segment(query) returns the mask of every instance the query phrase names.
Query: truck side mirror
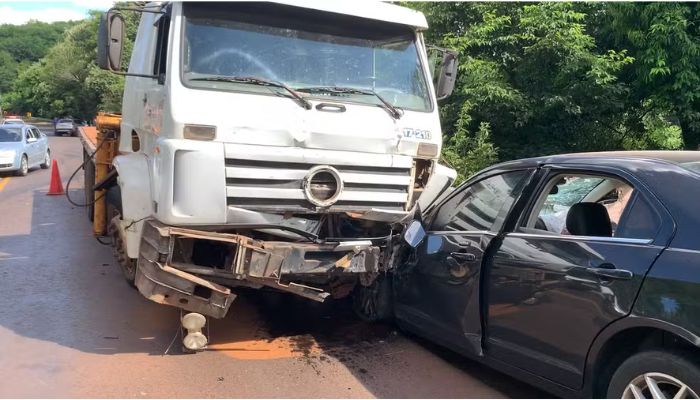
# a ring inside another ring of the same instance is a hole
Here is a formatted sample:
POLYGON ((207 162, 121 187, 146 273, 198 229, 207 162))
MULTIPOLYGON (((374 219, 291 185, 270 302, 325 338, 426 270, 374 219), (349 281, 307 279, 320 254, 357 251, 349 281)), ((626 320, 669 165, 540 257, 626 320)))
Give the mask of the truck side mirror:
POLYGON ((111 10, 101 15, 98 31, 97 46, 97 65, 102 69, 112 71, 121 71, 121 60, 124 38, 124 18, 120 14, 111 10))
POLYGON ((458 66, 458 60, 456 52, 448 50, 443 50, 442 60, 440 65, 440 69, 437 77, 436 94, 437 99, 441 100, 449 97, 452 93, 456 82, 458 66))
POLYGON ((415 248, 423 241, 426 236, 426 233, 423 227, 421 222, 417 220, 413 220, 407 226, 403 233, 403 239, 410 247, 415 248))

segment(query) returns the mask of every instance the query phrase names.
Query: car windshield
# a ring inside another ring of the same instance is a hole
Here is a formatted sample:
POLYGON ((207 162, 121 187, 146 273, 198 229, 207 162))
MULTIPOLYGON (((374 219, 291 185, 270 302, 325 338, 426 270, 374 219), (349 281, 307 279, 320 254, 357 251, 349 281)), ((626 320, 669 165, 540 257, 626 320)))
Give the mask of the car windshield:
POLYGON ((10 128, 4 127, 0 127, 0 142, 20 142, 22 137, 21 133, 21 129, 10 128))
POLYGON ((559 182, 557 182, 556 189, 553 188, 552 192, 547 197, 543 208, 542 213, 546 214, 559 212, 563 210, 568 210, 573 204, 581 202, 593 189, 603 182, 604 178, 590 177, 584 177, 570 176, 559 182))
POLYGON ((415 35, 411 29, 399 25, 373 22, 364 19, 343 17, 331 13, 312 14, 296 7, 276 6, 244 2, 240 3, 225 3, 225 7, 209 3, 185 3, 185 38, 183 46, 183 79, 187 86, 283 95, 289 95, 275 87, 206 78, 239 77, 254 77, 282 83, 294 89, 302 89, 304 96, 327 98, 331 97, 336 100, 380 105, 380 100, 370 93, 318 90, 325 88, 354 88, 377 93, 394 107, 420 111, 430 111, 431 105, 427 85, 415 42, 415 35))

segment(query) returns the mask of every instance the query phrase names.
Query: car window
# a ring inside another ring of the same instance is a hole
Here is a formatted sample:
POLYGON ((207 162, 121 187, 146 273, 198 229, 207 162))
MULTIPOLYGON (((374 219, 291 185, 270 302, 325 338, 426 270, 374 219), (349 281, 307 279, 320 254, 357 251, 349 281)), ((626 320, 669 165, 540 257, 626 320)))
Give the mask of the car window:
POLYGON ((28 129, 26 129, 26 137, 27 139, 32 138, 36 138, 36 137, 32 129, 30 128, 28 129))
POLYGON ((17 128, 12 128, 0 127, 0 142, 20 142, 22 139, 21 130, 17 128))
POLYGON ((522 221, 519 232, 560 235, 595 236, 652 239, 660 227, 660 218, 643 199, 632 201, 638 197, 633 186, 621 179, 605 176, 578 174, 562 174, 551 177, 534 204, 531 213, 522 221), (640 222, 632 219, 643 218, 640 222))
POLYGON ((508 210, 519 194, 530 171, 526 170, 519 170, 496 175, 476 182, 465 188, 441 206, 432 225, 432 231, 468 231, 499 230, 503 219, 498 217, 508 210))
POLYGON ((632 201, 629 211, 621 222, 615 236, 621 237, 645 239, 651 239, 655 238, 661 227, 662 221, 659 214, 649 203, 646 199, 638 195, 632 201))
POLYGON ((57 122, 62 123, 72 123, 74 122, 70 119, 61 119, 57 122))

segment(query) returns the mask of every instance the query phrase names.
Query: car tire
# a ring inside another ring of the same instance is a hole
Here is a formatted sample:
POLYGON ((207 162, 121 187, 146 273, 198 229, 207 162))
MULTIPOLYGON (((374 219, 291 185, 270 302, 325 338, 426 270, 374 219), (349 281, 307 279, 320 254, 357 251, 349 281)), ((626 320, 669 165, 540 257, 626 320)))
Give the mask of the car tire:
POLYGON ((363 320, 369 322, 376 322, 387 321, 393 317, 393 305, 392 275, 379 275, 370 285, 366 286, 359 284, 356 286, 352 294, 352 302, 353 310, 358 317, 363 320))
POLYGON ((685 390, 685 395, 679 398, 697 398, 700 393, 700 368, 696 362, 691 361, 690 357, 674 352, 659 350, 653 350, 636 354, 630 357, 619 366, 611 378, 607 393, 607 398, 673 398, 681 390, 685 390))
POLYGON ((20 163, 20 167, 16 174, 19 176, 26 176, 28 172, 29 169, 28 164, 28 160, 26 155, 22 155, 22 157, 20 163))
POLYGON ((49 168, 51 163, 51 159, 50 150, 47 149, 44 160, 40 166, 43 169, 47 169, 49 168))

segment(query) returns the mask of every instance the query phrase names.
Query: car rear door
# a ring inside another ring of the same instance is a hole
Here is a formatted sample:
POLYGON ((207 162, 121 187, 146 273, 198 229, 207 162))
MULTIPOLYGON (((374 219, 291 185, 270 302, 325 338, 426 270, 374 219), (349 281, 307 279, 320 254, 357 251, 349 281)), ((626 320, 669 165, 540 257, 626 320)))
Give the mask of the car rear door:
POLYGON ((394 278, 395 298, 395 314, 400 323, 412 330, 439 343, 466 352, 481 354, 480 280, 482 260, 485 252, 503 224, 504 217, 534 170, 523 170, 497 171, 478 178, 458 189, 438 208, 428 230, 426 238, 407 263, 399 268, 394 278))
POLYGON ((581 388, 586 356, 593 339, 605 326, 629 313, 646 273, 667 244, 673 232, 673 221, 658 200, 631 176, 620 171, 584 167, 549 170, 532 198, 518 206, 523 208, 519 219, 511 221, 513 230, 504 236, 487 269, 486 352, 491 357, 571 388, 581 388), (606 193, 607 188, 615 188, 614 192, 606 193), (578 187, 570 187, 578 181, 578 187))
POLYGON ((39 145, 38 138, 32 127, 25 128, 25 133, 26 137, 25 142, 26 153, 28 157, 28 163, 29 167, 34 167, 37 163, 39 145))

